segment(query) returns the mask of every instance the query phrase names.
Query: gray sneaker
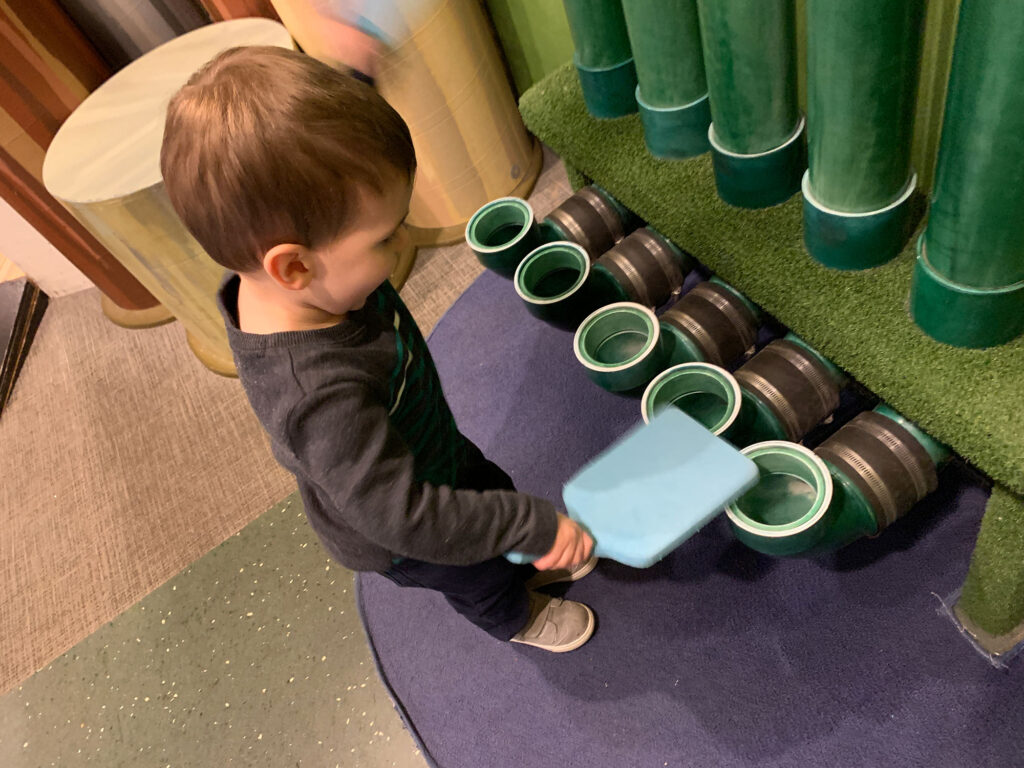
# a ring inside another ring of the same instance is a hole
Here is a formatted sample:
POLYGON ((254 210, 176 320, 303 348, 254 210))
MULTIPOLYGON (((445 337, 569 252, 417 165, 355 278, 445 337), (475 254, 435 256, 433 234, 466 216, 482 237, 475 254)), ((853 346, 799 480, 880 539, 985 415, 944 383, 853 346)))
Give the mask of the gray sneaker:
POLYGON ((525 628, 512 638, 511 642, 525 644, 557 653, 567 652, 577 649, 589 640, 595 629, 595 618, 591 609, 582 603, 551 597, 547 595, 531 592, 531 617, 525 628))
POLYGON ((528 580, 525 585, 528 590, 533 590, 556 583, 577 581, 593 571, 599 561, 595 555, 571 569, 563 569, 540 571, 528 580))

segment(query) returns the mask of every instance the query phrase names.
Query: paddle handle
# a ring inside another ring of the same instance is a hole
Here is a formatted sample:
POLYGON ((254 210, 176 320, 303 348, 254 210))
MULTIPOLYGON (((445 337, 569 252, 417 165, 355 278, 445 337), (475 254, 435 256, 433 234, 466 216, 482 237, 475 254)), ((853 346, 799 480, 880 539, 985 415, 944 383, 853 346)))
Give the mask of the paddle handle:
POLYGON ((514 564, 518 565, 530 563, 536 560, 538 556, 523 553, 515 551, 509 551, 504 555, 507 560, 514 564))

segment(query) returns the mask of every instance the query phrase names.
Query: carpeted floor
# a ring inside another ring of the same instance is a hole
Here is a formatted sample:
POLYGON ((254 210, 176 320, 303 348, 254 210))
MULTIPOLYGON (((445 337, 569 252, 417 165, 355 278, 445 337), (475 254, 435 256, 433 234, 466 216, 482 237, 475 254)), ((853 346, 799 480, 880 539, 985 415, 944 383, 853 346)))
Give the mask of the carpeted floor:
MULTIPOLYGON (((940 488, 883 535, 815 560, 777 560, 761 556, 736 543, 720 517, 656 567, 639 572, 609 561, 567 593, 594 606, 599 622, 596 636, 579 651, 559 656, 494 641, 457 617, 434 593, 399 588, 375 574, 358 577, 364 619, 381 668, 426 750, 440 768, 535 765, 597 768, 629 766, 925 766, 948 768, 1021 765, 1024 743, 1020 664, 1006 672, 991 668, 938 612, 939 600, 961 584, 988 493, 958 463, 944 471, 940 488)), ((511 473, 521 489, 557 500, 561 484, 572 472, 640 417, 636 401, 611 395, 592 386, 573 359, 571 336, 530 319, 507 281, 487 272, 463 295, 437 327, 430 344, 462 430, 511 473)))

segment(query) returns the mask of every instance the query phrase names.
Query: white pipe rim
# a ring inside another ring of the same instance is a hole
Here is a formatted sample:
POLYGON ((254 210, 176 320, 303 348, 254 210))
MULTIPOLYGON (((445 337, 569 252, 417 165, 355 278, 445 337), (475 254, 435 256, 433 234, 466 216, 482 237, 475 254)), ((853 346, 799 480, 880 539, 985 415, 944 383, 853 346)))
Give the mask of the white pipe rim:
POLYGON ((649 406, 655 391, 660 383, 681 370, 695 369, 709 370, 728 384, 734 396, 732 412, 725 423, 713 430, 713 434, 720 435, 733 425, 739 414, 742 401, 742 394, 738 382, 730 372, 720 366, 705 362, 689 362, 675 365, 667 369, 654 378, 648 385, 643 394, 641 402, 641 414, 645 423, 650 424, 648 412, 652 410, 649 406))
POLYGON ((737 153, 724 148, 717 139, 714 132, 714 123, 709 124, 708 131, 708 139, 713 149, 721 154, 732 157, 744 159, 751 159, 766 156, 780 151, 794 142, 799 139, 803 132, 806 124, 806 119, 802 114, 795 130, 791 136, 778 146, 762 152, 749 154, 737 153))
POLYGON ((826 513, 831 505, 834 489, 832 476, 824 462, 817 454, 800 444, 781 440, 773 440, 753 444, 742 449, 741 453, 749 458, 764 450, 784 449, 798 453, 820 474, 824 491, 815 513, 797 527, 789 528, 756 524, 736 508, 736 501, 726 507, 726 513, 732 523, 748 533, 765 538, 786 538, 802 533, 817 524, 826 513))
POLYGON ((522 198, 511 196, 507 196, 490 201, 479 208, 472 216, 467 224, 465 232, 465 240, 472 250, 479 253, 492 253, 502 251, 513 246, 525 237, 532 227, 536 219, 534 211, 529 202, 522 198), (509 242, 496 246, 485 246, 481 244, 476 244, 470 239, 470 234, 479 219, 491 210, 498 207, 498 203, 514 203, 521 209, 525 209, 528 217, 519 234, 509 242))
POLYGON ((817 209, 833 216, 851 218, 860 218, 880 215, 896 208, 906 202, 915 190, 917 185, 917 176, 916 171, 912 171, 911 176, 897 199, 885 207, 871 211, 863 212, 847 212, 836 210, 824 205, 814 197, 810 185, 810 168, 804 172, 801 182, 801 189, 805 200, 817 209))
POLYGON ((576 358, 585 368, 598 373, 612 373, 628 369, 637 365, 649 357, 658 346, 660 339, 660 325, 654 312, 649 308, 634 302, 618 302, 602 307, 588 315, 579 326, 574 336, 573 348, 576 358), (612 365, 604 365, 586 360, 582 352, 582 337, 586 329, 598 316, 623 309, 628 309, 644 315, 648 321, 650 330, 644 346, 638 354, 623 363, 612 365))
POLYGON ((529 252, 516 268, 513 279, 513 286, 518 296, 525 302, 535 305, 548 305, 563 301, 582 286, 590 275, 591 265, 587 251, 579 244, 569 241, 555 241, 541 245, 529 252), (545 252, 555 247, 566 248, 575 252, 580 256, 583 267, 574 284, 558 295, 548 298, 541 298, 525 293, 520 284, 521 273, 529 262, 538 258, 545 252))

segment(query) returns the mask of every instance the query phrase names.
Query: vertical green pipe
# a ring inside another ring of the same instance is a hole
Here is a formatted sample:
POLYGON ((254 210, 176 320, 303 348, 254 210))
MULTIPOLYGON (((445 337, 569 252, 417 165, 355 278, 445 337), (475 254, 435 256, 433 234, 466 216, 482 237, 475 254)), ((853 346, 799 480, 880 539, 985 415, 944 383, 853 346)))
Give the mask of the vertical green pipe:
POLYGON ((911 296, 911 310, 916 322, 934 339, 958 346, 983 347, 1004 343, 1024 332, 1024 238, 1020 235, 1024 216, 1024 44, 1024 10, 1018 0, 965 1, 961 4, 928 225, 920 243, 911 296))
POLYGON ((594 117, 613 118, 636 112, 635 92, 637 81, 621 0, 563 0, 575 49, 574 60, 580 79, 587 108, 594 117))
POLYGON ((718 194, 727 203, 741 207, 762 208, 783 202, 799 189, 800 177, 805 166, 803 123, 797 104, 797 81, 794 0, 697 0, 712 121, 709 133, 718 194))
POLYGON ((708 150, 707 129, 711 119, 708 100, 696 0, 662 0, 656 3, 646 0, 622 0, 639 83, 636 94, 648 148, 656 156, 666 158, 694 156, 708 150))
POLYGON ((778 147, 792 135, 799 120, 796 85, 795 15, 792 0, 699 0, 698 4, 705 63, 715 135, 724 149, 741 154, 761 153, 778 147))
POLYGON ((886 206, 901 195, 911 176, 910 151, 924 5, 922 0, 807 0, 808 50, 808 151, 810 186, 816 200, 827 207, 846 212, 870 212, 886 206))
POLYGON ((662 0, 654 4, 648 0, 623 0, 623 8, 635 60, 640 90, 647 104, 658 107, 671 107, 689 103, 703 97, 707 92, 696 0, 662 0))
POLYGON ((804 184, 804 237, 809 253, 822 264, 838 269, 862 269, 877 266, 894 258, 902 249, 910 232, 910 198, 917 182, 911 163, 915 99, 924 19, 924 0, 845 0, 839 4, 825 0, 807 0, 808 122, 809 167, 804 184))

